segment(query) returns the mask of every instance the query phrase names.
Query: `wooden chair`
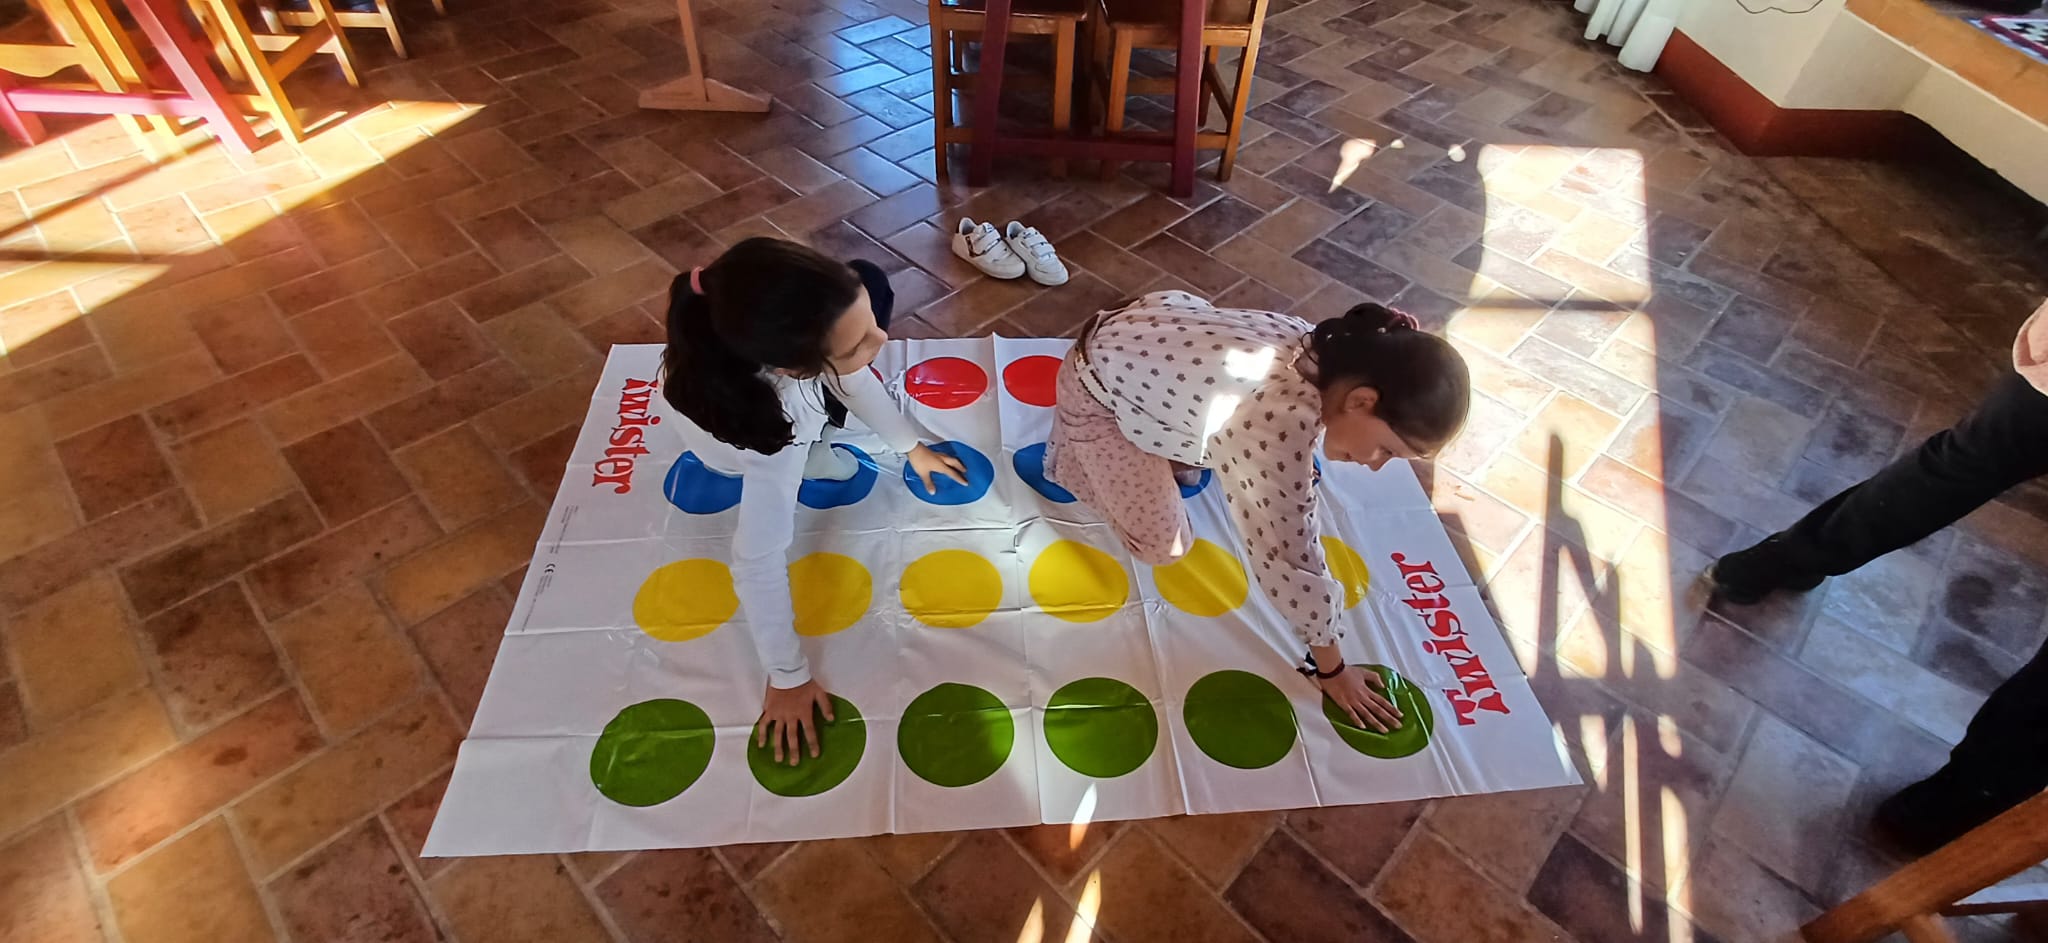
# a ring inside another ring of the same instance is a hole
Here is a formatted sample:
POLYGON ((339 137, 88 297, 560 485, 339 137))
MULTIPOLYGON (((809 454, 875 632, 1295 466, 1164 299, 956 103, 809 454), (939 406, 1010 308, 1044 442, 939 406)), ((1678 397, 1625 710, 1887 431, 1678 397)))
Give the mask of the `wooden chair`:
MULTIPOLYGON (((345 29, 376 29, 385 32, 396 55, 401 58, 409 58, 390 0, 367 0, 363 3, 335 7, 336 22, 345 29)), ((309 28, 319 24, 319 13, 308 5, 306 9, 279 9, 273 0, 263 0, 266 19, 274 18, 281 24, 299 28, 309 28)), ((446 15, 445 0, 432 0, 436 15, 446 15)))
MULTIPOLYGON (((1200 125, 1207 126, 1210 103, 1230 102, 1223 132, 1198 131, 1197 149, 1222 149, 1216 179, 1230 179, 1245 117, 1268 0, 1211 0, 1203 35, 1205 59, 1202 65, 1200 125), (1222 48, 1242 48, 1235 81, 1228 95, 1221 82, 1218 65, 1222 48)), ((1131 94, 1172 94, 1172 78, 1131 77, 1131 55, 1136 49, 1174 50, 1178 42, 1178 22, 1181 0, 1095 0, 1100 27, 1096 32, 1095 59, 1105 80, 1105 129, 1113 134, 1123 129, 1127 96, 1131 94)), ((1102 172, 1105 179, 1114 174, 1116 165, 1105 161, 1102 172)))
POLYGON ((284 88, 283 81, 317 54, 333 54, 350 86, 361 86, 351 49, 331 0, 308 0, 310 25, 299 35, 252 31, 238 0, 191 0, 193 9, 220 52, 223 66, 233 77, 249 82, 255 92, 237 96, 245 106, 270 115, 280 134, 296 143, 306 138, 305 127, 284 88), (274 59, 268 53, 280 53, 274 59))
POLYGON ((235 101, 208 67, 204 47, 187 32, 173 0, 128 0, 127 7, 162 61, 161 80, 148 67, 104 0, 40 0, 39 5, 55 36, 11 35, 0 43, 0 126, 23 144, 39 143, 46 134, 37 113, 114 115, 152 158, 178 150, 176 118, 199 118, 236 155, 247 155, 257 141, 235 101), (84 71, 93 84, 23 82, 22 78, 47 79, 74 66, 84 71))
MULTIPOLYGON (((928 0, 934 85, 933 97, 936 176, 943 181, 948 175, 948 144, 969 143, 972 132, 959 124, 955 114, 954 92, 971 92, 977 74, 966 70, 964 40, 955 39, 960 35, 979 35, 984 29, 984 15, 979 0, 928 0)), ((1049 36, 1053 44, 1054 74, 1051 81, 1053 132, 1064 133, 1071 129, 1074 79, 1079 33, 1089 16, 1089 0, 1018 0, 1009 21, 1012 35, 1049 36)), ((1056 176, 1065 174, 1066 161, 1054 158, 1050 165, 1056 176)))
POLYGON ((1808 923, 1801 931, 1807 943, 1868 943, 1898 931, 1912 943, 1956 943, 1943 921, 1942 916, 2019 913, 2031 919, 2048 916, 2048 884, 2008 887, 1994 885, 2048 858, 2048 793, 2042 793, 1938 850, 1896 872, 1892 876, 1808 923))

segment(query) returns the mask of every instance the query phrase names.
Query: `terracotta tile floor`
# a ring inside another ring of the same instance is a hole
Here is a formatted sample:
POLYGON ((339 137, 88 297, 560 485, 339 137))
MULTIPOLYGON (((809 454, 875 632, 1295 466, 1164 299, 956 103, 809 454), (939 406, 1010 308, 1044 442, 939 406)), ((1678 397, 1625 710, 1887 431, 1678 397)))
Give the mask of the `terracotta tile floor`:
MULTIPOLYGON (((1161 195, 1162 167, 1058 181, 1017 166, 983 192, 933 181, 924 8, 912 0, 737 0, 699 4, 713 60, 728 79, 774 89, 780 104, 767 118, 640 113, 633 92, 680 68, 671 10, 662 0, 454 1, 450 19, 406 8, 416 59, 399 62, 363 33, 368 87, 353 93, 316 69, 290 87, 343 119, 300 148, 269 146, 245 175, 212 150, 152 168, 109 122, 75 126, 57 142, 0 155, 0 594, 0 939, 11 941, 624 940, 1272 941, 1771 940, 1889 868, 1859 824, 1877 796, 1933 768, 1987 689, 2042 642, 2048 598, 2048 487, 2024 488, 1951 530, 1796 602, 1705 614, 1685 588, 1712 555, 1757 537, 1956 418, 1992 374, 2047 276, 2019 200, 1952 168, 1742 158, 1653 81, 1620 72, 1563 5, 1522 0, 1274 0, 1237 176, 1183 201, 1161 195), (754 233, 785 234, 893 271, 906 335, 1063 333, 1095 307, 1146 289, 1186 285, 1227 301, 1326 316, 1370 295, 1401 303, 1466 348, 1483 396, 1433 486, 1589 781, 1580 789, 1390 806, 695 851, 436 861, 415 858, 607 344, 655 340, 670 275, 754 233), (958 215, 1034 221, 1061 245, 1077 274, 1059 291, 983 280, 947 255, 941 230, 958 215)), ((2005 939, 2008 928, 1980 920, 1970 939, 2005 939)))

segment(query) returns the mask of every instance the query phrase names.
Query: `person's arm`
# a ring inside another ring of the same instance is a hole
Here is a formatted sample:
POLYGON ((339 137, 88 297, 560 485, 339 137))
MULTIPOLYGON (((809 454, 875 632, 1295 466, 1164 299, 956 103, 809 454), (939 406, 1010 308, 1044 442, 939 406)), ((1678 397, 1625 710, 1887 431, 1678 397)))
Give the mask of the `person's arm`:
POLYGON ((742 450, 744 483, 732 545, 734 587, 742 605, 760 662, 773 688, 795 688, 811 680, 808 663, 801 650, 794 627, 787 554, 793 538, 796 501, 806 457, 806 447, 794 443, 769 456, 742 450))
POLYGON ((1231 516, 1245 542, 1258 587, 1294 629, 1306 647, 1312 675, 1321 689, 1359 726, 1385 731, 1401 723, 1397 707, 1372 688, 1381 686, 1377 674, 1344 666, 1339 647, 1344 590, 1328 570, 1320 540, 1319 507, 1313 472, 1313 423, 1304 406, 1299 417, 1286 410, 1265 411, 1253 404, 1250 425, 1235 419, 1216 435, 1214 454, 1220 457, 1216 470, 1231 516))
POLYGON ((861 422, 869 427, 895 452, 906 455, 920 444, 923 432, 889 393, 880 379, 869 369, 863 368, 852 374, 839 377, 834 393, 861 422))
POLYGON ((1314 490, 1311 431, 1278 429, 1280 423, 1294 426, 1294 421, 1282 415, 1273 423, 1256 422, 1250 430, 1233 420, 1214 439, 1213 454, 1220 457, 1216 471, 1232 520, 1244 540, 1259 588, 1309 648, 1329 646, 1332 650, 1343 634, 1338 617, 1343 597, 1341 588, 1327 570, 1319 538, 1318 501, 1314 490))

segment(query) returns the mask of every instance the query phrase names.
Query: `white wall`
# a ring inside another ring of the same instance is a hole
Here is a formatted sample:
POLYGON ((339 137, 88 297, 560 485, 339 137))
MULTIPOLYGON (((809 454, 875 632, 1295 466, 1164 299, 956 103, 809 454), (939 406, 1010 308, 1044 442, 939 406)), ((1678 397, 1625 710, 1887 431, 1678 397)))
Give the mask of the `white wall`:
POLYGON ((1856 16, 1845 14, 1834 17, 1811 55, 1782 96, 1773 96, 1774 101, 1787 108, 1901 110, 1909 95, 1933 67, 1929 61, 1856 16))
POLYGON ((1676 27, 1773 101, 1778 103, 1792 86, 1831 24, 1845 9, 1845 0, 1806 0, 1685 0, 1676 27), (1807 9, 1795 14, 1785 11, 1807 9))
POLYGON ((2048 126, 2033 120, 1943 68, 1931 67, 1926 77, 1911 91, 1902 109, 1935 127, 1950 141, 2035 198, 2048 204, 2048 126))
POLYGON ((1809 13, 1786 14, 1766 6, 1797 8, 1812 0, 1685 0, 1678 28, 1773 102, 1787 108, 1898 110, 1919 117, 1965 151, 2035 198, 2048 201, 2048 129, 1843 9, 1846 0, 1824 0, 1809 13), (1742 3, 1766 12, 1749 13, 1742 3))

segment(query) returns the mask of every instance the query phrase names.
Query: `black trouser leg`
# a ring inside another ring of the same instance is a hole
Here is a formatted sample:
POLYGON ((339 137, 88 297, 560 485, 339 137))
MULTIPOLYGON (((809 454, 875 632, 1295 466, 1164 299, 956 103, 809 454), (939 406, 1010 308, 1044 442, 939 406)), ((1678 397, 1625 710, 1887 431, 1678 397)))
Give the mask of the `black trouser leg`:
MULTIPOLYGON (((886 331, 890 325, 893 308, 894 295, 885 273, 877 266, 865 260, 855 260, 849 264, 859 277, 869 296, 869 301, 878 327, 886 331)), ((843 427, 847 416, 847 407, 827 390, 824 397, 828 418, 832 426, 843 427)))
POLYGON ((2032 660, 1995 689, 1970 722, 1965 737, 1953 750, 1943 777, 1983 789, 2003 808, 2048 787, 2048 642, 2032 660))
POLYGON ((2016 373, 2008 373, 1971 414, 1954 426, 1929 438, 1916 451, 1823 503, 1787 530, 1746 551, 1731 555, 1718 568, 1719 577, 1732 584, 1751 586, 1793 585, 1805 578, 1838 575, 1852 571, 1875 558, 1918 541, 1952 523, 2016 485, 2048 473, 2048 398, 2016 373))

